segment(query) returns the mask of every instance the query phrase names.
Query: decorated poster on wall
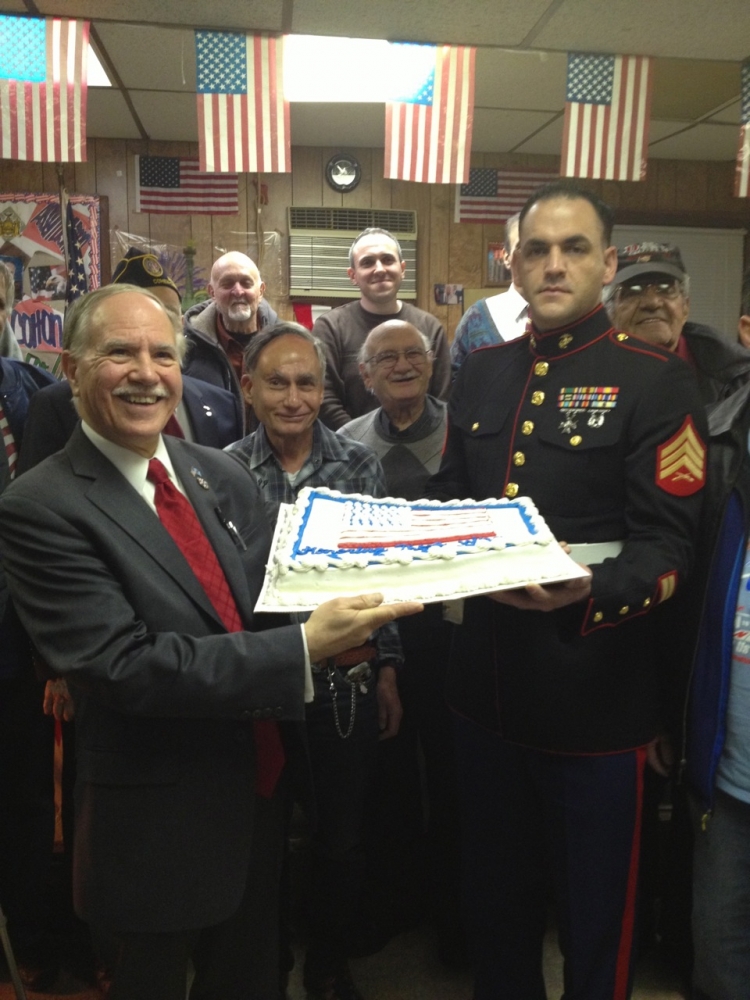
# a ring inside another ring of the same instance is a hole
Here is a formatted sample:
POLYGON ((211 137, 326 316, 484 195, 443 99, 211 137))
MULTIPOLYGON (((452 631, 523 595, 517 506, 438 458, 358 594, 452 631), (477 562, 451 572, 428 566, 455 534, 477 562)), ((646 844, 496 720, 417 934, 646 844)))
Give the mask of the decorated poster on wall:
MULTIPOLYGON (((0 260, 10 267, 15 276, 15 305, 9 320, 13 332, 23 351, 24 359, 58 373, 62 344, 62 330, 66 299, 75 297, 74 289, 68 289, 69 277, 66 265, 63 237, 63 223, 58 195, 18 193, 4 195, 0 203, 0 260)), ((69 199, 72 210, 75 238, 79 242, 88 291, 100 286, 101 280, 101 242, 99 197, 85 195, 71 195, 69 199)), ((71 261, 78 251, 71 248, 71 261)))

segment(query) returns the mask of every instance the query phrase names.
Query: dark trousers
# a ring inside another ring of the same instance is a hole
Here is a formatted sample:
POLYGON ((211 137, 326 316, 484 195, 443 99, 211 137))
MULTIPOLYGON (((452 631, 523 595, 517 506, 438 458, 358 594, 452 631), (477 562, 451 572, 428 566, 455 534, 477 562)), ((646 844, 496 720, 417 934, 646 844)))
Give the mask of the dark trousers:
POLYGON ((560 944, 564 959, 564 1000, 626 1000, 630 992, 645 749, 609 755, 577 756, 546 753, 510 744, 463 719, 456 720, 459 785, 462 804, 465 923, 476 966, 475 1000, 546 1000, 541 960, 550 880, 556 896, 560 944))
POLYGON ((217 925, 200 929, 167 933, 103 933, 112 942, 116 958, 109 1000, 185 1000, 188 957, 192 959, 196 971, 189 1000, 276 1000, 279 996, 279 884, 282 861, 287 792, 284 775, 271 799, 255 798, 251 856, 243 899, 239 908, 231 917, 217 925))
POLYGON ((427 915, 444 931, 456 934, 459 923, 460 824, 453 744, 453 719, 443 697, 453 627, 442 621, 442 606, 432 606, 413 620, 416 626, 429 613, 430 629, 400 628, 406 662, 397 679, 404 712, 398 736, 379 743, 375 792, 369 811, 368 830, 371 895, 384 911, 382 918, 387 928, 427 915))
MULTIPOLYGON (((369 681, 366 694, 357 689, 354 724, 350 735, 344 740, 337 730, 331 693, 325 674, 315 675, 315 700, 306 707, 306 724, 318 821, 311 840, 310 889, 306 906, 308 919, 308 949, 306 967, 317 974, 332 971, 347 957, 353 932, 358 929, 365 864, 363 835, 365 803, 371 787, 378 736, 377 713, 374 680, 369 681)), ((336 676, 339 727, 344 734, 348 731, 351 711, 351 687, 336 676)))
POLYGON ((750 803, 716 789, 712 815, 704 822, 702 817, 703 809, 694 803, 695 840, 693 925, 695 945, 694 985, 696 998, 715 1000, 741 1000, 750 996, 750 803))
POLYGON ((47 928, 47 886, 54 846, 54 799, 53 774, 54 721, 42 713, 43 683, 36 680, 29 664, 14 677, 0 679, 0 902, 8 919, 10 932, 16 950, 22 959, 42 946, 47 928))

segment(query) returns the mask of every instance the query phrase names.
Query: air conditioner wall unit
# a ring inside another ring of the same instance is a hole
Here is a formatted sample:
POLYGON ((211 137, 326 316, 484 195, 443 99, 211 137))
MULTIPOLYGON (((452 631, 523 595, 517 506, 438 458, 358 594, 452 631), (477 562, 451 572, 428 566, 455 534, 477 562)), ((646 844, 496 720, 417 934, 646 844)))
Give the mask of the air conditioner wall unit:
POLYGON ((415 211, 383 209, 354 209, 294 206, 288 209, 290 298, 355 298, 357 294, 347 275, 349 249, 356 236, 366 228, 374 227, 389 230, 399 242, 407 265, 405 278, 399 292, 399 298, 416 300, 417 236, 417 220, 415 211))

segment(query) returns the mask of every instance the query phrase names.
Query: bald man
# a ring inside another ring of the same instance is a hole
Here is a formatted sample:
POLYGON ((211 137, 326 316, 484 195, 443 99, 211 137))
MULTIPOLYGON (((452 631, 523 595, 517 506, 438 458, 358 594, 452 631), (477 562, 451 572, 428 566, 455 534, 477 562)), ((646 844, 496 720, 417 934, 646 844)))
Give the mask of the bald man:
MULTIPOLYGON (((229 252, 218 258, 212 268, 208 292, 211 297, 208 301, 196 304, 186 314, 184 320, 188 350, 183 373, 206 381, 230 391, 244 404, 240 383, 242 375, 242 358, 251 336, 259 330, 277 321, 277 315, 263 299, 265 287, 255 263, 245 253, 229 252)), ((250 408, 246 407, 247 430, 254 429, 258 424, 250 408)))

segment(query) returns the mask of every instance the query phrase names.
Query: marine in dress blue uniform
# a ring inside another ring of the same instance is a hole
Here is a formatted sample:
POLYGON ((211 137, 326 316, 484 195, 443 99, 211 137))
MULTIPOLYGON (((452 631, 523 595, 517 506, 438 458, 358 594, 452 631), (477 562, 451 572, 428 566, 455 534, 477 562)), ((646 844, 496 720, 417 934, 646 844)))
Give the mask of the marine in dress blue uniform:
POLYGON ((546 997, 541 963, 548 872, 552 874, 565 967, 565 1000, 619 1000, 629 995, 643 772, 648 748, 662 726, 662 690, 653 630, 660 605, 674 594, 689 571, 705 473, 705 423, 697 387, 689 367, 673 355, 615 330, 599 304, 601 287, 615 276, 616 250, 610 246, 607 208, 565 185, 553 185, 532 197, 522 213, 518 266, 534 322, 531 334, 510 343, 480 350, 468 358, 453 388, 445 454, 428 493, 441 499, 531 496, 556 536, 573 545, 609 542, 609 557, 592 566, 589 580, 521 590, 467 601, 463 625, 454 644, 447 696, 456 713, 465 846, 465 908, 476 968, 475 1000, 515 997, 536 1000, 546 997))

